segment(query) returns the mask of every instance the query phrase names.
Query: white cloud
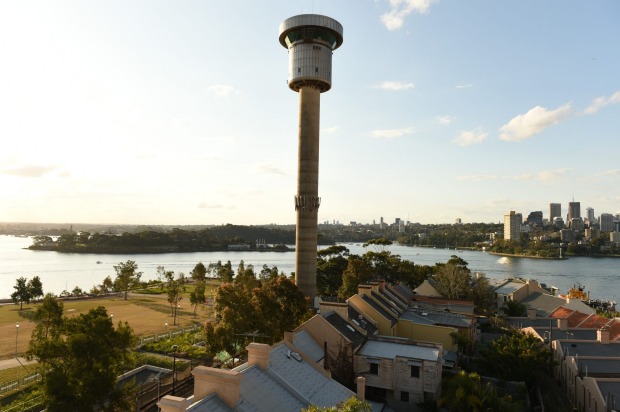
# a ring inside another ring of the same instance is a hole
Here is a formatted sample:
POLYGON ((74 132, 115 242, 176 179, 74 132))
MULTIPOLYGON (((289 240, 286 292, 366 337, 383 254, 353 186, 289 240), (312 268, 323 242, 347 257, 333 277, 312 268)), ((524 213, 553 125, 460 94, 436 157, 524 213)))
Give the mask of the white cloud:
POLYGON ((334 126, 322 129, 321 130, 321 134, 333 134, 338 130, 338 126, 334 126))
POLYGON ((287 171, 270 164, 260 164, 259 167, 260 172, 267 174, 283 176, 286 176, 290 174, 287 171))
POLYGON ((444 125, 448 125, 452 123, 454 119, 454 117, 448 115, 445 115, 441 116, 436 116, 435 119, 439 124, 444 125))
POLYGON ((620 91, 616 91, 615 93, 608 97, 604 96, 599 97, 593 100, 591 104, 584 110, 583 114, 591 114, 595 113, 602 108, 608 105, 620 103, 620 91))
POLYGON ((506 141, 521 141, 527 139, 549 127, 558 124, 559 122, 572 115, 573 113, 570 103, 567 103, 554 110, 549 110, 540 106, 537 106, 531 109, 526 113, 513 118, 506 124, 500 128, 500 139, 506 141))
POLYGON ((390 31, 399 29, 403 26, 405 17, 414 12, 421 14, 426 14, 429 10, 431 5, 437 1, 435 0, 389 0, 390 8, 388 11, 381 16, 381 20, 385 27, 390 31))
POLYGON ((371 132, 371 136, 375 138, 382 138, 389 139, 396 138, 408 135, 413 134, 415 128, 411 127, 407 127, 409 128, 398 129, 376 130, 371 132))
POLYGON ((459 181, 483 181, 496 180, 498 176, 492 175, 468 175, 464 176, 458 176, 457 179, 459 181))
POLYGON ((574 170, 575 169, 569 168, 561 168, 563 169, 547 170, 542 171, 535 173, 527 173, 520 175, 511 176, 510 179, 513 180, 535 180, 545 182, 556 182, 562 180, 566 174, 574 170))
POLYGON ((381 89, 384 90, 397 91, 410 89, 414 88, 414 84, 412 83, 393 81, 384 81, 378 85, 374 85, 373 88, 381 89))
POLYGON ((0 174, 4 174, 22 177, 41 177, 59 168, 56 166, 41 166, 31 165, 29 166, 25 166, 8 169, 0 170, 0 174))
POLYGON ((459 89, 472 88, 473 86, 473 84, 469 83, 471 84, 466 84, 456 85, 456 88, 459 89))
POLYGON ((473 144, 478 144, 483 142, 488 137, 488 133, 484 131, 480 128, 470 131, 461 131, 456 139, 451 142, 458 144, 460 146, 467 146, 473 144))
POLYGON ((243 94, 237 89, 233 86, 229 85, 212 85, 207 87, 207 91, 211 94, 218 98, 227 98, 233 95, 239 95, 243 94))

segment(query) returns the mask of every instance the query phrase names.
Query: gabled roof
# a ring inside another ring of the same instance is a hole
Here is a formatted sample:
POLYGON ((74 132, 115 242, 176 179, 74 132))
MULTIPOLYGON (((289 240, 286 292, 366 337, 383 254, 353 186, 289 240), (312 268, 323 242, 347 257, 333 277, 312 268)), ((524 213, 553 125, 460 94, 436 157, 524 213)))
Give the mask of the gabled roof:
POLYGON ((394 316, 398 318, 400 314, 400 311, 393 306, 383 295, 376 293, 373 291, 371 291, 371 297, 374 299, 387 310, 394 316))
POLYGON ((220 411, 225 412, 236 411, 240 412, 259 411, 271 412, 276 411, 298 411, 311 405, 316 405, 320 407, 335 406, 356 394, 330 378, 304 359, 299 360, 289 354, 291 350, 283 341, 270 349, 268 367, 263 369, 255 365, 249 366, 245 364, 233 370, 243 375, 240 381, 239 400, 234 408, 230 408, 215 395, 210 395, 190 406, 187 412, 203 412, 220 411))
POLYGON ((293 334, 293 343, 296 348, 310 358, 316 363, 320 362, 324 357, 324 351, 322 347, 314 340, 306 330, 302 330, 298 332, 293 334))
POLYGON ((377 303, 370 297, 366 295, 359 295, 362 300, 368 304, 380 314, 381 316, 390 321, 391 325, 394 326, 397 322, 397 318, 386 310, 380 305, 377 303))
POLYGON ((407 285, 402 282, 399 282, 391 287, 396 293, 406 301, 407 300, 412 298, 415 294, 407 285))
POLYGON ((357 326, 358 326, 366 331, 368 336, 372 335, 376 333, 378 329, 371 320, 366 317, 350 305, 348 305, 348 316, 351 321, 357 326))
POLYGON ((382 297, 389 302, 394 306, 400 311, 406 309, 407 305, 406 303, 400 300, 402 298, 397 297, 397 295, 390 292, 389 289, 385 288, 386 289, 380 289, 379 292, 382 297))
POLYGON ((329 314, 325 318, 338 332, 347 338, 352 344, 354 349, 356 349, 362 345, 366 339, 366 338, 363 334, 359 332, 339 315, 334 312, 329 314))
POLYGON ((547 317, 552 313, 558 308, 562 306, 566 301, 563 299, 549 295, 543 294, 538 292, 530 295, 525 298, 520 302, 528 306, 535 308, 537 316, 542 317, 547 317))
POLYGON ((513 293, 526 286, 526 283, 520 280, 508 279, 496 285, 493 290, 495 294, 496 293, 500 295, 509 295, 513 293))

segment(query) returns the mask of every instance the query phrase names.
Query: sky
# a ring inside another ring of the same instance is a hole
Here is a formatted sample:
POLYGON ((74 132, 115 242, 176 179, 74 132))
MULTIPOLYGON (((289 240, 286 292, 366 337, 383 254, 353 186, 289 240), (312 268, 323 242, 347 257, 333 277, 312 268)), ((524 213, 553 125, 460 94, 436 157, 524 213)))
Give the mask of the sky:
POLYGON ((287 88, 288 51, 278 43, 279 22, 300 13, 327 14, 344 25, 344 43, 333 54, 332 89, 321 95, 319 222, 362 223, 399 218, 419 223, 500 222, 510 209, 526 215, 539 209, 548 217, 550 203, 560 203, 565 216, 569 200, 581 202, 582 215, 589 206, 598 214, 620 212, 620 167, 617 160, 620 131, 620 1, 532 0, 369 0, 259 1, 221 0, 0 1, 0 222, 106 223, 155 225, 294 224, 297 170, 298 94, 287 88))

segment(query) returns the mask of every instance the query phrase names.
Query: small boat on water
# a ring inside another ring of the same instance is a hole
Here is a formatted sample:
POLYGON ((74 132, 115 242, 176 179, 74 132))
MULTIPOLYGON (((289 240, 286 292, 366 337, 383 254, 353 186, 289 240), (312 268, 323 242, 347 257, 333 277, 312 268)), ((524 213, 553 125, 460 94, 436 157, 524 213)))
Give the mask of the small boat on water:
POLYGON ((95 262, 98 264, 102 264, 104 262, 100 261, 95 262))

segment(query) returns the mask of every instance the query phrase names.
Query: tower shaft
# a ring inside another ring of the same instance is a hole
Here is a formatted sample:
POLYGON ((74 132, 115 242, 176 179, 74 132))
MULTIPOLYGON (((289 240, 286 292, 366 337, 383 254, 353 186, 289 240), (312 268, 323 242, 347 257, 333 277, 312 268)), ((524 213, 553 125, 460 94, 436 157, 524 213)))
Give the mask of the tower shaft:
POLYGON ((296 260, 295 265, 296 283, 305 296, 313 297, 316 293, 317 241, 317 229, 318 209, 320 202, 318 195, 319 160, 320 99, 320 90, 310 85, 301 87, 299 91, 299 126, 298 149, 298 176, 296 202, 296 260))

